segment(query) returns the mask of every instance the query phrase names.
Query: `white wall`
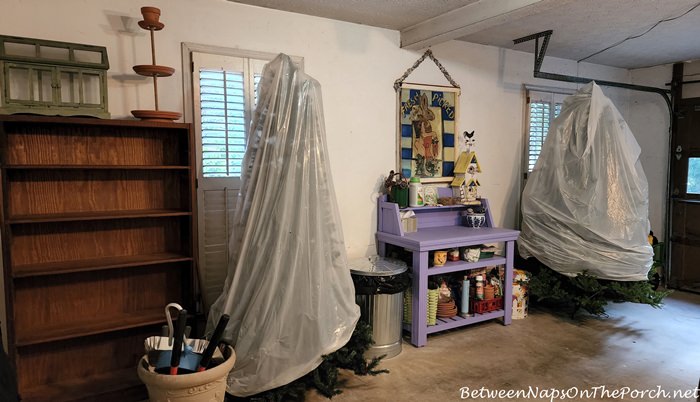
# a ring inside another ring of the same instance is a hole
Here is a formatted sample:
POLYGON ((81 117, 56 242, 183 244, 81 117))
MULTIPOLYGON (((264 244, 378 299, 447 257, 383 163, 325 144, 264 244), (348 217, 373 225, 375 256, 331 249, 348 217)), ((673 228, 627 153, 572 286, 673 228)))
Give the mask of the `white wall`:
MULTIPOLYGON (((660 95, 653 93, 630 91, 629 105, 630 114, 627 120, 630 127, 641 147, 642 151, 640 158, 649 184, 649 212, 651 228, 662 242, 665 236, 666 218, 667 181, 669 158, 670 120, 669 110, 665 101, 660 95)), ((648 68, 631 70, 632 83, 660 88, 668 88, 665 83, 670 82, 672 77, 672 64, 648 68)))
MULTIPOLYGON (((322 83, 329 152, 349 258, 374 253, 375 197, 387 172, 395 167, 396 119, 395 95, 392 84, 422 53, 399 49, 399 33, 394 31, 242 5, 222 0, 155 0, 147 4, 161 8, 165 30, 156 33, 157 63, 181 69, 180 43, 186 42, 304 56, 306 71, 322 83)), ((532 78, 533 54, 454 41, 433 47, 434 53, 461 86, 461 117, 457 131, 476 130, 477 147, 483 171, 481 194, 490 198, 496 223, 511 228, 516 224, 523 150, 523 83, 567 87, 573 85, 532 78)), ((132 73, 132 65, 150 63, 150 48, 147 33, 136 26, 143 2, 135 0, 64 0, 56 3, 39 0, 3 0, 0 24, 3 34, 107 46, 110 61, 109 80, 109 108, 113 118, 128 117, 131 109, 152 109, 153 96, 151 82, 132 73)), ((547 58, 542 70, 608 80, 629 82, 632 77, 628 70, 547 58)), ((159 80, 161 109, 181 111, 183 107, 182 75, 179 70, 172 78, 159 80)), ((446 84, 437 68, 428 59, 407 81, 431 84, 446 84)), ((628 91, 604 89, 626 117, 630 114, 627 105, 628 91)))

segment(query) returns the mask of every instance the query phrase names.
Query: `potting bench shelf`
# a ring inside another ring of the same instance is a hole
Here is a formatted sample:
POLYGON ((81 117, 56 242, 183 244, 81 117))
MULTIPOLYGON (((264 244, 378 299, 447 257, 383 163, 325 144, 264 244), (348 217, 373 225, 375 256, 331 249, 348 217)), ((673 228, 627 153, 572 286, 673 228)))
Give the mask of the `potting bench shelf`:
MULTIPOLYGON (((463 214, 470 206, 465 205, 440 207, 412 208, 415 213, 417 221, 417 232, 404 233, 401 224, 398 204, 387 202, 386 197, 381 197, 378 202, 378 226, 377 237, 378 253, 385 257, 387 244, 402 247, 412 253, 413 286, 412 291, 412 323, 404 327, 411 332, 411 343, 419 347, 427 345, 427 334, 472 324, 496 318, 503 318, 504 325, 511 324, 512 306, 512 291, 513 269, 514 243, 520 231, 492 227, 493 218, 486 199, 481 199, 481 205, 486 208, 486 222, 483 228, 473 228, 462 226, 463 214), (481 268, 496 265, 505 265, 504 309, 466 317, 438 318, 436 325, 427 326, 427 303, 428 277, 430 276, 481 268), (429 268, 428 256, 430 251, 502 242, 505 244, 505 255, 488 258, 473 262, 460 261, 447 263, 441 267, 429 268)), ((437 189, 446 192, 452 189, 437 189)))

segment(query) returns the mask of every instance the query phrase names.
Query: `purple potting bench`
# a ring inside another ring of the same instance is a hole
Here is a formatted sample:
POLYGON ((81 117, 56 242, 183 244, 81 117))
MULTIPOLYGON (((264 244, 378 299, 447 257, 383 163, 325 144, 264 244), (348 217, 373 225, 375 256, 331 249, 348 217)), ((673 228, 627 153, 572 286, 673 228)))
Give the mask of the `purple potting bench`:
POLYGON ((401 246, 413 254, 412 324, 404 324, 404 328, 411 332, 411 343, 418 347, 426 346, 428 334, 502 317, 504 325, 511 324, 513 267, 514 243, 520 231, 492 227, 492 216, 486 199, 481 199, 482 206, 486 207, 486 224, 481 228, 470 228, 462 225, 462 215, 468 207, 464 205, 433 207, 407 208, 416 213, 418 232, 404 233, 401 226, 398 204, 387 202, 384 195, 378 202, 378 221, 377 242, 379 255, 385 256, 387 244, 401 246), (438 318, 436 325, 427 326, 427 302, 428 276, 437 275, 505 264, 504 309, 466 317, 438 318), (496 256, 474 262, 458 261, 452 262, 448 261, 444 266, 429 268, 428 259, 429 251, 499 242, 505 242, 505 256, 496 256))

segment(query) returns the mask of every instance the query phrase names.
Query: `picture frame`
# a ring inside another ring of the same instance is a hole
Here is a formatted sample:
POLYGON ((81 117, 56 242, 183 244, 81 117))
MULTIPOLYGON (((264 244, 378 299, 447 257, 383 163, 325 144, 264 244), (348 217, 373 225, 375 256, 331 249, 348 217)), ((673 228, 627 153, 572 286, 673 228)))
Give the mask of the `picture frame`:
POLYGON ((398 118, 397 149, 398 170, 406 177, 420 176, 422 183, 432 183, 451 182, 453 178, 454 165, 458 150, 457 127, 459 115, 459 104, 460 88, 447 86, 429 85, 409 83, 403 83, 397 92, 397 114, 398 118))

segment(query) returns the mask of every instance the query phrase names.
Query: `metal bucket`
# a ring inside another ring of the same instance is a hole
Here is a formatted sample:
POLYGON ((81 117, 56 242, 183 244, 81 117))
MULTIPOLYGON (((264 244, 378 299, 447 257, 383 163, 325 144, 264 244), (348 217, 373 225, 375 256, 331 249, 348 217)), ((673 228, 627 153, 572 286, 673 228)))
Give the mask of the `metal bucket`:
POLYGON ((407 268, 406 264, 400 261, 386 259, 379 257, 372 257, 348 262, 356 288, 356 303, 360 306, 361 319, 372 326, 372 336, 374 343, 365 354, 365 358, 370 359, 383 355, 388 359, 401 353, 402 343, 403 296, 406 280, 405 276, 407 268), (371 286, 372 282, 376 283, 375 287, 371 286), (380 279, 376 277, 384 277, 380 279))
POLYGON ((403 304, 403 292, 394 294, 360 295, 356 295, 356 303, 360 306, 361 318, 367 322, 372 326, 372 337, 375 343, 365 353, 365 358, 370 359, 383 355, 389 358, 396 356, 402 351, 402 326, 403 304))

